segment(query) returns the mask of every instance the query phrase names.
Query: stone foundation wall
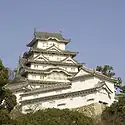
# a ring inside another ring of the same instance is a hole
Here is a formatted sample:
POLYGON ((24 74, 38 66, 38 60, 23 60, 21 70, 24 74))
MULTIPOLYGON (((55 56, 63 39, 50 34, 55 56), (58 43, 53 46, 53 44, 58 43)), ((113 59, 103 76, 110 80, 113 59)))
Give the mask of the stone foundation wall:
POLYGON ((104 110, 106 107, 106 105, 99 103, 94 103, 86 106, 84 106, 77 108, 71 110, 77 111, 81 113, 83 113, 87 116, 93 119, 96 123, 96 124, 100 122, 101 120, 101 115, 104 110))

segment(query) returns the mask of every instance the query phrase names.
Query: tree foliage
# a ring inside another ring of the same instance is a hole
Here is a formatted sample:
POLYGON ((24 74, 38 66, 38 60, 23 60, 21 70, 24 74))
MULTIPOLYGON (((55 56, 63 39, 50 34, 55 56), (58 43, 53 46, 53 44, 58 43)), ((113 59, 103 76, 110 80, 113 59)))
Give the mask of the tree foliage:
POLYGON ((0 109, 5 109, 9 112, 11 112, 11 111, 14 107, 16 104, 16 99, 15 95, 11 94, 13 93, 7 89, 5 89, 3 88, 0 93, 0 103, 1 101, 0 105, 0 109))
POLYGON ((7 68, 4 67, 1 60, 0 61, 0 89, 1 91, 2 87, 8 83, 8 77, 9 79, 8 72, 7 68))
POLYGON ((107 107, 104 111, 102 115, 102 121, 103 121, 105 125, 125 125, 125 95, 124 95, 120 97, 119 96, 119 101, 114 103, 109 107, 107 107))
POLYGON ((4 67, 1 60, 0 61, 0 125, 92 125, 92 120, 86 116, 85 116, 82 114, 75 111, 71 111, 67 109, 63 110, 55 109, 49 109, 38 111, 34 113, 30 113, 25 115, 21 115, 21 116, 16 118, 15 120, 11 119, 10 114, 10 113, 16 104, 16 97, 8 90, 4 87, 9 81, 8 71, 7 68, 4 67))
POLYGON ((38 110, 40 111, 32 112, 27 114, 23 114, 17 117, 15 118, 17 119, 11 119, 7 112, 5 110, 1 110, 0 115, 0 117, 1 121, 0 121, 2 124, 0 125, 4 124, 9 125, 94 125, 92 119, 88 117, 83 114, 76 111, 72 111, 68 109, 63 109, 63 110, 52 108, 53 109, 38 110))
MULTIPOLYGON (((1 60, 0 61, 0 125, 94 125, 92 119, 88 117, 83 114, 76 111, 71 111, 67 109, 60 110, 58 109, 50 109, 40 110, 36 112, 32 112, 24 115, 25 114, 20 114, 20 116, 17 116, 16 119, 11 119, 10 114, 10 113, 15 105, 16 105, 16 97, 8 90, 4 87, 8 82, 8 72, 7 68, 4 67, 1 60)), ((120 100, 111 105, 111 107, 107 107, 102 114, 102 119, 103 125, 124 125, 125 123, 125 97, 124 95, 118 99, 120 100)), ((101 66, 97 66, 96 70, 111 78, 115 76, 115 74, 113 71, 113 67, 108 65, 106 65, 102 67, 101 66)), ((122 93, 125 93, 125 86, 121 86, 122 81, 120 77, 118 77, 114 82, 116 86, 120 88, 122 93)))
POLYGON ((1 59, 0 60, 0 68, 4 67, 1 59))
POLYGON ((4 124, 6 121, 6 124, 10 124, 9 114, 16 104, 16 99, 15 95, 11 94, 13 93, 9 91, 10 90, 5 89, 5 86, 9 81, 8 71, 7 68, 5 68, 1 60, 0 61, 0 124, 4 124))
POLYGON ((11 118, 7 110, 0 110, 0 125, 16 125, 16 121, 12 119, 11 118))
POLYGON ((115 87, 120 89, 120 92, 124 93, 125 91, 125 87, 122 83, 122 79, 119 77, 115 77, 115 73, 113 72, 114 68, 112 66, 108 65, 103 65, 105 66, 98 66, 96 67, 96 71, 98 71, 102 73, 104 75, 110 78, 115 78, 113 79, 112 79, 114 83, 115 87))
POLYGON ((101 72, 105 75, 111 78, 112 77, 116 74, 112 71, 114 70, 112 66, 106 65, 102 66, 104 67, 100 66, 97 66, 96 69, 97 71, 101 72))
POLYGON ((30 113, 25 115, 20 116, 22 117, 17 118, 17 125, 93 125, 92 120, 86 116, 83 115, 83 114, 76 111, 71 111, 67 109, 62 110, 56 109, 52 108, 54 109, 50 109, 40 110, 34 113, 30 113))

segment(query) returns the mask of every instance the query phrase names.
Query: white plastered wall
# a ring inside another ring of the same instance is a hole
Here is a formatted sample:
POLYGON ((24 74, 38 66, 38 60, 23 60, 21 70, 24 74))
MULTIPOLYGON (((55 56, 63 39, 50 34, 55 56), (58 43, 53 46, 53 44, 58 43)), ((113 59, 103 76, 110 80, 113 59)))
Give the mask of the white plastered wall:
POLYGON ((58 73, 57 71, 56 74, 53 73, 51 74, 44 75, 42 74, 40 75, 40 74, 30 74, 30 73, 28 73, 28 80, 36 80, 36 81, 39 80, 39 81, 55 81, 55 82, 69 82, 69 80, 67 78, 69 77, 66 75, 62 73, 58 73), (56 75, 57 74, 57 75, 56 75), (61 74, 62 74, 62 75, 61 74), (60 75, 60 76, 59 75, 60 75))
POLYGON ((62 50, 65 50, 65 43, 60 43, 57 41, 53 41, 50 40, 46 41, 38 41, 37 48, 44 49, 46 49, 52 46, 53 44, 58 48, 62 50))
POLYGON ((97 81, 98 80, 94 79, 94 77, 90 77, 92 78, 85 79, 81 79, 79 78, 78 80, 72 81, 72 90, 75 91, 83 90, 87 89, 94 88, 97 83, 97 81))
MULTIPOLYGON (((63 60, 68 57, 63 55, 43 54, 42 55, 39 55, 38 53, 34 53, 33 57, 35 58, 36 56, 41 57, 44 56, 45 58, 48 59, 49 61, 60 61, 63 60), (39 55, 39 56, 38 56, 39 55)), ((37 58, 35 60, 42 61, 43 59, 41 60, 41 59, 37 59, 37 58)))
POLYGON ((68 72, 76 72, 77 74, 78 70, 78 67, 72 66, 56 66, 49 64, 31 64, 31 69, 42 70, 46 70, 50 68, 59 68, 67 71, 68 72))
POLYGON ((44 101, 37 103, 32 104, 24 105, 22 108, 23 113, 27 113, 24 111, 27 110, 27 109, 35 107, 35 110, 43 109, 48 108, 60 108, 58 109, 70 108, 68 109, 76 108, 86 105, 88 105, 92 103, 96 103, 98 100, 97 98, 96 100, 97 94, 98 93, 94 93, 92 94, 91 94, 84 96, 70 97, 62 99, 58 99, 46 101, 44 101))
MULTIPOLYGON (((28 99, 32 99, 36 97, 39 98, 39 97, 43 97, 53 95, 60 94, 57 92, 63 93, 72 92, 84 90, 94 88, 100 81, 100 79, 94 77, 84 80, 80 80, 80 79, 76 81, 73 81, 72 84, 71 89, 68 89, 59 91, 55 91, 43 93, 35 95, 31 95, 29 96, 23 97, 23 100, 28 99)), ((101 92, 101 91, 105 91, 106 90, 102 90, 99 92, 99 94, 100 92, 102 96, 103 94, 103 97, 100 97, 100 94, 97 96, 99 96, 100 99, 102 99, 106 100, 107 96, 108 95, 104 94, 106 92, 101 92)), ((110 92, 111 99, 110 99, 112 103, 114 100, 115 93, 111 93, 110 92)), ((114 88, 112 83, 110 83, 106 81, 111 87, 112 85, 112 87, 111 91, 113 92, 114 89, 112 88, 114 88)), ((29 76, 31 75, 31 81, 32 79, 33 81, 32 76, 30 73, 29 76)), ((38 80, 40 80, 39 77, 38 80)), ((48 79, 47 81, 49 81, 48 79)), ((67 80, 66 82, 68 82, 67 80)))

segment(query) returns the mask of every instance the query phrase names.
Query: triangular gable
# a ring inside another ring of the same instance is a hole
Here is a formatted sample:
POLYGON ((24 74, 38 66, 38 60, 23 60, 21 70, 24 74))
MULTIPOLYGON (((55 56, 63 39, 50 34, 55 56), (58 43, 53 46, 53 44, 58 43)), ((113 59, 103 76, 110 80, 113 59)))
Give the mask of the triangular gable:
POLYGON ((38 54, 37 56, 32 59, 34 60, 43 61, 47 61, 49 60, 42 55, 43 54, 38 54))
POLYGON ((46 49, 46 51, 52 51, 61 52, 61 50, 54 45, 52 45, 52 46, 46 49))
POLYGON ((103 88, 104 89, 109 93, 114 93, 112 91, 105 82, 106 81, 101 81, 103 82, 99 82, 97 85, 97 86, 99 89, 103 88))
POLYGON ((74 76, 76 77, 78 76, 82 76, 90 74, 90 73, 87 72, 82 69, 80 69, 80 71, 74 76))
POLYGON ((75 60, 70 57, 68 57, 63 60, 61 61, 64 63, 77 64, 78 64, 75 60))
POLYGON ((113 93, 109 87, 108 88, 107 84, 104 84, 103 86, 104 90, 105 88, 108 93, 113 93))
POLYGON ((112 93, 111 88, 110 90, 106 84, 103 85, 103 86, 99 88, 99 92, 105 94, 107 94, 110 99, 111 99, 111 95, 113 92, 112 93))

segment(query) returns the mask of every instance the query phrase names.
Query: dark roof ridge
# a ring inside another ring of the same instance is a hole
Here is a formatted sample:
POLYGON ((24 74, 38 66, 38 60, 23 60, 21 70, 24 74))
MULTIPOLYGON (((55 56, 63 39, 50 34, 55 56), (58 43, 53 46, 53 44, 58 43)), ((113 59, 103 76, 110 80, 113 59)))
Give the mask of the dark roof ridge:
MULTIPOLYGON (((51 47, 50 45, 50 47, 45 49, 35 48, 31 47, 29 51, 37 50, 42 52, 47 50, 54 46, 53 44, 51 47)), ((78 54, 80 52, 73 52, 69 50, 62 50, 58 48, 55 46, 56 48, 62 52, 67 52, 74 53, 78 54)))
POLYGON ((31 47, 36 41, 36 40, 40 39, 38 40, 46 40, 53 39, 53 38, 57 40, 58 42, 62 42, 66 43, 66 44, 70 42, 70 39, 66 39, 62 37, 64 36, 60 33, 56 33, 44 32, 34 32, 34 37, 32 41, 28 44, 26 45, 29 47, 31 47))

